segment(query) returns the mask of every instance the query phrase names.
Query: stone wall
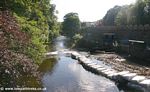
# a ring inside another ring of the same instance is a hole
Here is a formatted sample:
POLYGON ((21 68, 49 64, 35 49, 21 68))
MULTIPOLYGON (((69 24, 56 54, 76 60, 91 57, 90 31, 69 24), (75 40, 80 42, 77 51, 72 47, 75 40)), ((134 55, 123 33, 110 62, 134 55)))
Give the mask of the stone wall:
MULTIPOLYGON (((85 28, 81 30, 81 35, 82 33, 83 37, 79 43, 79 47, 86 48, 90 50, 93 49, 100 49, 102 50, 106 48, 108 49, 111 49, 110 47, 108 48, 106 47, 108 46, 104 46, 104 34, 108 33, 112 33, 116 35, 115 36, 113 40, 115 41, 113 42, 117 42, 117 48, 119 51, 123 51, 124 52, 129 53, 129 48, 130 47, 129 40, 145 41, 144 42, 146 43, 146 47, 142 50, 147 50, 145 49, 150 48, 150 26, 148 25, 141 26, 143 25, 138 26, 134 25, 136 26, 107 26, 95 27, 91 27, 85 28)), ((136 48, 136 51, 132 51, 135 53, 139 52, 138 51, 136 48)), ((141 51, 139 47, 141 46, 138 47, 140 51, 141 51)), ((133 50, 135 49, 131 48, 130 49, 134 49, 133 50)))

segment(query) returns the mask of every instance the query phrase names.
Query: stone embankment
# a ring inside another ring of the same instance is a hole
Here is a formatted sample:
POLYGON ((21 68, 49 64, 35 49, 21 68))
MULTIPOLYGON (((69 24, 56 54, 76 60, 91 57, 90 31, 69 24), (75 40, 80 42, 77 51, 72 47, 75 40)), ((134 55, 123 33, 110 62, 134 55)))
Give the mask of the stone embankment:
POLYGON ((118 84, 124 86, 126 86, 134 88, 138 90, 141 90, 143 92, 150 92, 150 79, 145 76, 138 75, 138 74, 133 72, 127 71, 120 71, 113 69, 109 67, 104 66, 103 64, 99 64, 92 61, 92 59, 90 59, 78 53, 79 52, 71 51, 73 52, 68 52, 70 53, 72 58, 77 60, 82 64, 84 68, 88 69, 88 70, 104 76, 114 81, 118 84))

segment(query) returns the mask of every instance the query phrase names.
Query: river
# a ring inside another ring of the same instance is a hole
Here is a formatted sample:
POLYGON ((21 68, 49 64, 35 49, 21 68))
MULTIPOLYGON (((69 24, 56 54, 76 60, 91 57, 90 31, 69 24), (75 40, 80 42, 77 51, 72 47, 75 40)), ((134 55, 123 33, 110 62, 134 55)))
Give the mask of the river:
MULTIPOLYGON (((43 87, 44 87, 47 89, 43 92, 119 92, 119 91, 116 85, 110 80, 102 76, 98 75, 97 75, 86 70, 77 62, 79 61, 74 60, 67 56, 61 53, 60 52, 58 56, 56 56, 56 59, 48 59, 42 62, 45 62, 47 67, 44 71, 45 71, 45 73, 42 78, 43 87)), ((59 50, 66 49, 65 42, 65 37, 61 36, 62 37, 58 37, 55 41, 55 46, 54 46, 56 50, 59 50)))

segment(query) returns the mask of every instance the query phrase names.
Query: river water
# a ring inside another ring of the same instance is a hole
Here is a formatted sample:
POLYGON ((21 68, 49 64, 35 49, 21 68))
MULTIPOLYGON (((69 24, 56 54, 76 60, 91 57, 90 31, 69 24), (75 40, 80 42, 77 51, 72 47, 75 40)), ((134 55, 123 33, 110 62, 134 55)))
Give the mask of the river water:
MULTIPOLYGON (((116 86, 113 82, 106 78, 99 75, 97 75, 86 70, 82 67, 83 66, 77 63, 79 62, 75 60, 70 58, 65 55, 61 53, 54 59, 50 58, 43 61, 43 65, 47 68, 43 70, 45 73, 43 76, 42 80, 43 86, 47 89, 43 92, 119 92, 118 88, 116 86)), ((55 41, 55 46, 54 46, 57 51, 58 49, 58 51, 63 49, 67 49, 65 45, 65 37, 61 36, 62 37, 58 37, 55 41)))

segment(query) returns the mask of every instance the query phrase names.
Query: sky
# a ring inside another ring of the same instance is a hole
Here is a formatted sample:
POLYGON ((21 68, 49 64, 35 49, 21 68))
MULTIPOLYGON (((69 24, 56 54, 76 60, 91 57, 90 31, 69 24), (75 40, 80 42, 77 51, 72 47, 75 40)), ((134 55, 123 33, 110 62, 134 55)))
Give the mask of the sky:
POLYGON ((91 22, 96 21, 102 19, 109 9, 114 7, 116 5, 124 5, 128 4, 135 3, 136 0, 51 0, 53 5, 54 3, 56 6, 56 11, 57 9, 59 13, 57 14, 58 20, 58 21, 62 22, 63 20, 64 15, 68 13, 73 12, 78 13, 79 17, 82 22, 91 22))

